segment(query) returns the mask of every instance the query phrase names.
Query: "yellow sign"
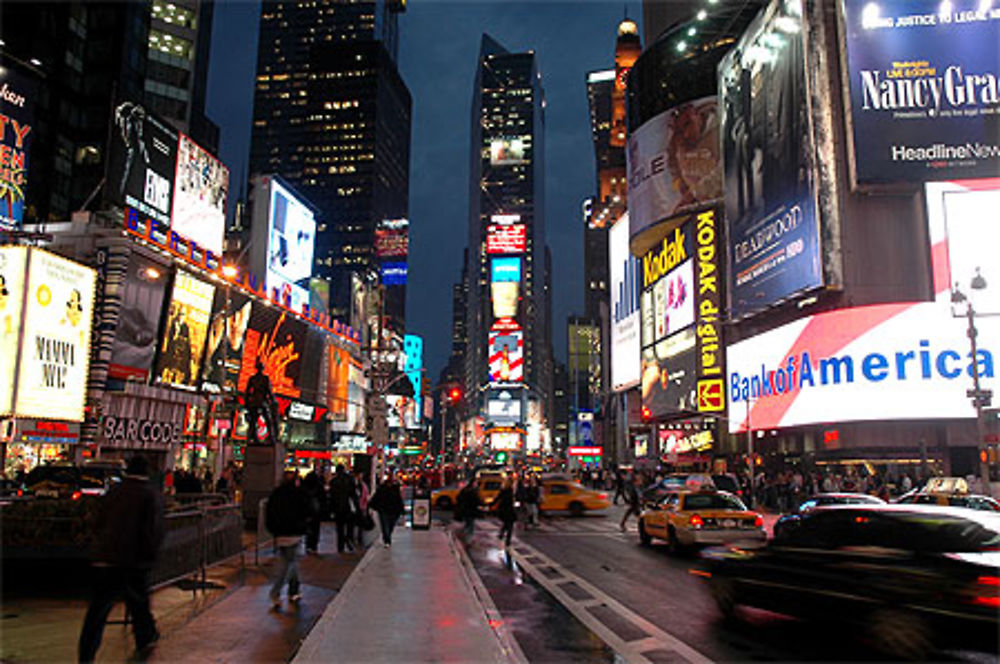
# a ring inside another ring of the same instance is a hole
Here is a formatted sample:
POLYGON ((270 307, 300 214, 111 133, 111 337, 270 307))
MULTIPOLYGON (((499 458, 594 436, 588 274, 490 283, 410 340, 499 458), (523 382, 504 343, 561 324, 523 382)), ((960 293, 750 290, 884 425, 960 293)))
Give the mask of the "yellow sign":
POLYGON ((659 249, 654 249, 644 255, 642 260, 643 270, 643 285, 644 289, 655 283, 687 258, 687 251, 685 245, 685 236, 678 227, 674 229, 673 237, 667 236, 662 242, 659 249))

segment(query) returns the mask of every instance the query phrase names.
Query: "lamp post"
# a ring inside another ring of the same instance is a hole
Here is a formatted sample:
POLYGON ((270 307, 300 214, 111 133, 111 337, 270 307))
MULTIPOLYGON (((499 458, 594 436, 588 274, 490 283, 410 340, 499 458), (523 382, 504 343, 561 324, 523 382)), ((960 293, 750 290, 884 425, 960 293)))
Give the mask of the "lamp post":
MULTIPOLYGON (((951 299, 952 303, 957 304, 965 302, 966 306, 965 316, 967 320, 967 335, 970 341, 973 389, 966 392, 967 396, 971 399, 976 412, 977 454, 979 458, 981 489, 985 494, 991 494, 989 472, 985 443, 985 429, 983 417, 983 409, 990 405, 991 392, 981 388, 978 358, 977 336, 978 332, 975 326, 975 312, 971 300, 956 287, 952 290, 951 299)), ((969 284, 972 290, 984 290, 988 285, 977 266, 975 275, 969 284)))

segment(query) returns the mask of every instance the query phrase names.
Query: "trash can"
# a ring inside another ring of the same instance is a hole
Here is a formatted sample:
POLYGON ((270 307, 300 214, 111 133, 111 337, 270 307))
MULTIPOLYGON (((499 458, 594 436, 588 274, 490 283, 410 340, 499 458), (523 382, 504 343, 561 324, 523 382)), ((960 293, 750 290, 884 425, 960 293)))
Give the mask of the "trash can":
POLYGON ((411 505, 411 527, 415 530, 429 530, 431 522, 431 497, 430 490, 419 488, 414 490, 411 505))

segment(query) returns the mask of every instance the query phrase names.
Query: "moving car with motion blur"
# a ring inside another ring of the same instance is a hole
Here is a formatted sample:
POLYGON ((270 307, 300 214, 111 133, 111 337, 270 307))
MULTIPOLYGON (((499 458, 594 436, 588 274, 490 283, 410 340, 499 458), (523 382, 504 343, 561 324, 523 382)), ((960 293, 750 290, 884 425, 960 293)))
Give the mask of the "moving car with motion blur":
POLYGON ((955 507, 992 512, 1000 512, 1000 502, 988 496, 972 494, 969 490, 968 483, 962 478, 946 477, 931 478, 924 487, 910 492, 898 498, 895 502, 901 504, 934 505, 945 507, 955 507))
POLYGON ((602 510, 610 507, 611 503, 607 493, 597 491, 586 488, 576 481, 548 477, 542 479, 540 486, 541 492, 539 510, 543 512, 562 511, 568 511, 574 516, 579 516, 588 511, 602 510))
POLYGON ((1000 607, 1000 515, 966 510, 908 505, 849 505, 820 508, 804 514, 765 546, 754 550, 734 548, 705 550, 700 568, 691 571, 707 580, 720 611, 728 618, 739 617, 737 607, 745 605, 801 618, 847 623, 847 633, 864 635, 872 646, 895 658, 912 659, 927 657, 938 646, 996 648, 1000 607))
POLYGON ((671 553, 679 553, 683 550, 706 545, 741 542, 746 543, 763 543, 767 538, 762 516, 746 507, 740 499, 732 494, 710 488, 704 488, 697 490, 680 490, 668 493, 659 503, 649 506, 641 512, 638 525, 640 544, 649 546, 654 538, 667 541, 671 553))
POLYGON ((801 504, 795 512, 781 516, 774 526, 775 536, 782 530, 797 522, 802 515, 819 508, 838 505, 885 505, 885 501, 875 496, 861 493, 822 493, 813 496, 801 504))

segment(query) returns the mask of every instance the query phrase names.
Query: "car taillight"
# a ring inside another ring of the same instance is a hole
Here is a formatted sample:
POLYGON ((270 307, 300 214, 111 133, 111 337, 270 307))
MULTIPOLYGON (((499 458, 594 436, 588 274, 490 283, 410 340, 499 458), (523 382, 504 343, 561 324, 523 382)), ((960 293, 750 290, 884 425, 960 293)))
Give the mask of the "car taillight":
POLYGON ((754 526, 757 527, 763 527, 763 520, 762 515, 758 514, 756 514, 754 522, 754 526))
POLYGON ((83 495, 81 491, 77 490, 71 494, 71 499, 75 501, 75 500, 79 500, 82 496, 83 495))
POLYGON ((970 599, 971 603, 992 608, 1000 608, 1000 595, 996 594, 998 589, 1000 589, 1000 577, 994 576, 981 576, 977 578, 975 589, 973 587, 974 596, 970 599), (978 593, 989 592, 989 595, 982 595, 978 593))
POLYGON ((977 580, 977 584, 989 586, 1000 587, 1000 577, 992 576, 980 576, 977 580))
POLYGON ((608 498, 608 494, 606 493, 599 493, 599 499, 604 500, 605 500, 608 498))
POLYGON ((689 525, 695 528, 701 528, 704 524, 704 520, 699 515, 695 514, 689 518, 689 525))
POLYGON ((23 497, 23 491, 22 489, 18 489, 17 492, 17 497, 23 497))

